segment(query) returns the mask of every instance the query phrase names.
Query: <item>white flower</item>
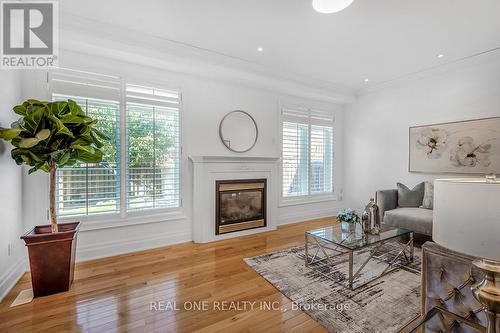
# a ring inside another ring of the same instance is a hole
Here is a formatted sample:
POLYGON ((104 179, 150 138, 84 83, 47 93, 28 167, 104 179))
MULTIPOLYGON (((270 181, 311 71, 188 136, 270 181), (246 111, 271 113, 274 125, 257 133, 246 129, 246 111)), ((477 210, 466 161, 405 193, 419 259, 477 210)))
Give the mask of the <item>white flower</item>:
POLYGON ((429 128, 421 131, 419 139, 417 141, 418 146, 423 149, 426 153, 428 158, 440 158, 442 152, 446 146, 448 134, 444 130, 436 128, 429 128))
POLYGON ((486 167, 490 165, 491 163, 489 156, 491 144, 484 144, 478 145, 474 144, 474 138, 466 136, 459 139, 457 147, 451 151, 450 159, 455 166, 460 167, 472 167, 481 166, 486 167))

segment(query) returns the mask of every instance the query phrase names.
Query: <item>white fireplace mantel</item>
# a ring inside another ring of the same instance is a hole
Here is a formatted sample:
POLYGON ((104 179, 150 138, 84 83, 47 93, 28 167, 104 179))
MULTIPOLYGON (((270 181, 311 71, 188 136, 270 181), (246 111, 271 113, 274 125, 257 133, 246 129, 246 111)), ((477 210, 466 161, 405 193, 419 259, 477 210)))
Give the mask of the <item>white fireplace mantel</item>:
POLYGON ((235 156, 190 156, 189 159, 194 163, 270 163, 275 164, 279 159, 279 157, 265 157, 235 156))
POLYGON ((279 182, 278 181, 278 157, 223 156, 190 156, 189 158, 193 166, 193 240, 198 243, 202 243, 261 232, 272 230, 276 229, 276 214, 279 182), (262 178, 267 179, 267 225, 266 227, 218 235, 215 234, 215 195, 216 191, 215 184, 217 180, 257 179, 262 178))

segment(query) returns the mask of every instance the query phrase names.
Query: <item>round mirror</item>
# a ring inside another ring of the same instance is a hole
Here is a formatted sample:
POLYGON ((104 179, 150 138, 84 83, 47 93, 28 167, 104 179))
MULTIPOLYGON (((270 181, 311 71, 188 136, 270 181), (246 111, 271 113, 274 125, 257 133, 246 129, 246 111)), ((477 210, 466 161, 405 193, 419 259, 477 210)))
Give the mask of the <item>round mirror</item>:
POLYGON ((219 134, 222 141, 225 146, 232 151, 241 153, 248 151, 253 148, 256 143, 258 136, 258 130, 256 122, 250 114, 244 111, 238 110, 227 113, 219 124, 219 134))

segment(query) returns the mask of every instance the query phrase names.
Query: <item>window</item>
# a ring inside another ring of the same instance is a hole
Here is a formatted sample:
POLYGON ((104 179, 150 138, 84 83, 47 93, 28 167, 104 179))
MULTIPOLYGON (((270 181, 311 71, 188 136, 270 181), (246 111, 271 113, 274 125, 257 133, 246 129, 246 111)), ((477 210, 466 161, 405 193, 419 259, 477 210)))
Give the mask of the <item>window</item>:
POLYGON ((119 148, 120 144, 119 125, 119 102, 84 98, 75 96, 53 94, 53 101, 72 99, 90 116, 98 120, 96 127, 111 139, 103 147, 103 159, 101 163, 95 164, 80 163, 71 167, 59 168, 57 172, 56 197, 57 212, 59 216, 72 215, 89 215, 95 213, 111 213, 120 211, 120 173, 119 148))
POLYGON ((127 114, 127 180, 127 210, 133 210, 149 208, 174 207, 179 207, 180 203, 179 190, 179 155, 180 151, 179 140, 179 113, 180 95, 176 92, 134 85, 127 85, 127 102, 126 106, 127 114))
POLYGON ((293 109, 283 108, 282 113, 283 117, 282 130, 282 197, 295 197, 322 194, 333 193, 333 161, 334 155, 333 148, 334 118, 332 114, 315 110, 297 108, 293 109))
POLYGON ((71 99, 78 103, 85 112, 98 120, 97 127, 111 138, 103 148, 104 156, 102 162, 97 164, 82 163, 77 165, 58 169, 56 189, 57 193, 56 202, 59 216, 77 216, 104 213, 123 213, 148 209, 180 207, 180 193, 179 168, 180 154, 179 117, 181 96, 179 92, 126 84, 122 84, 123 80, 117 77, 63 69, 52 72, 50 82, 53 100, 64 100, 71 99))

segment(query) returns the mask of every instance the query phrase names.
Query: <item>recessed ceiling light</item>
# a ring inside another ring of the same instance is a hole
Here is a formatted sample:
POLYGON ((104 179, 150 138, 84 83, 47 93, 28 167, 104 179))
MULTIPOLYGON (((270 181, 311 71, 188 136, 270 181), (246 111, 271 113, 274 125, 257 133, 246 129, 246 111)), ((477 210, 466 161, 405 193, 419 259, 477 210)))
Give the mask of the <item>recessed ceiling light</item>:
POLYGON ((263 48, 262 47, 258 47, 257 51, 259 52, 263 52, 263 48))
POLYGON ((365 83, 369 82, 369 80, 370 79, 366 78, 364 80, 365 83))
POLYGON ((438 53, 437 58, 443 58, 444 56, 444 54, 439 54, 438 53))
POLYGON ((343 10, 352 4, 353 0, 312 0, 312 5, 314 9, 318 12, 323 13, 335 13, 343 10))

